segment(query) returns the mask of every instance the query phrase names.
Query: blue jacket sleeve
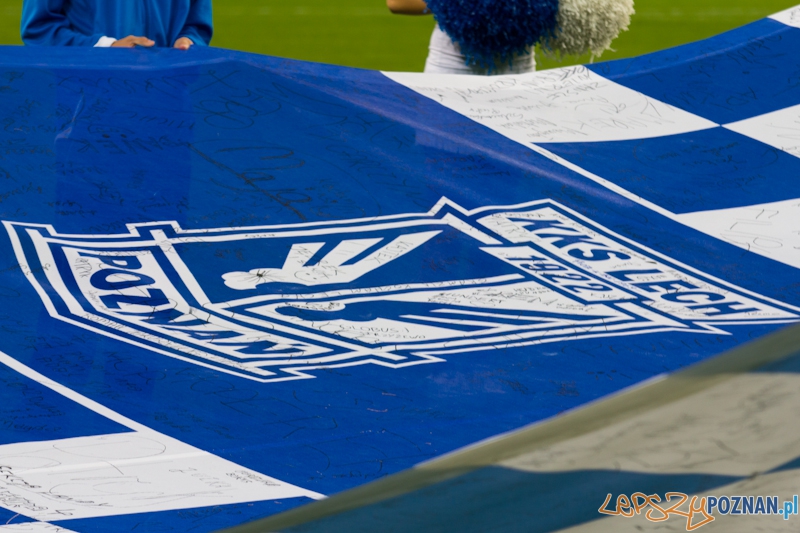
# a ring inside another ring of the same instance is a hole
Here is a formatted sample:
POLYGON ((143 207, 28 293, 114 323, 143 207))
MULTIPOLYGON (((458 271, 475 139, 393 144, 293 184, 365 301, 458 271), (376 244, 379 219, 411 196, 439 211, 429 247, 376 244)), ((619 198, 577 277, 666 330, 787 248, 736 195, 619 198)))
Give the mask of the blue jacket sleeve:
POLYGON ((212 11, 211 0, 192 0, 189 13, 185 24, 178 37, 187 37, 192 40, 195 45, 209 45, 213 34, 212 11))
POLYGON ((94 46, 103 35, 86 35, 74 30, 64 12, 65 0, 24 0, 21 22, 21 36, 24 43, 28 45, 74 46, 94 46))

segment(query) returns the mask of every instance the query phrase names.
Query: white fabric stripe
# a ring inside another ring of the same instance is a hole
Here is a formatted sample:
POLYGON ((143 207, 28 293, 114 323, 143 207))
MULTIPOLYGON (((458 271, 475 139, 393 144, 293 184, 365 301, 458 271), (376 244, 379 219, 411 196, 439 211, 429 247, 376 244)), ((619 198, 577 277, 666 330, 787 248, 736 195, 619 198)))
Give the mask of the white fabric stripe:
POLYGON ((744 249, 800 269, 800 198, 776 202, 725 209, 714 210, 682 214, 675 217, 679 222, 744 249))
POLYGON ((383 72, 387 77, 521 144, 561 142, 600 142, 651 138, 703 130, 716 127, 716 123, 672 106, 610 80, 582 66, 576 66, 524 74, 486 77, 481 76, 383 72))
POLYGON ((769 18, 793 27, 800 28, 800 5, 793 7, 772 15, 767 18, 769 18))

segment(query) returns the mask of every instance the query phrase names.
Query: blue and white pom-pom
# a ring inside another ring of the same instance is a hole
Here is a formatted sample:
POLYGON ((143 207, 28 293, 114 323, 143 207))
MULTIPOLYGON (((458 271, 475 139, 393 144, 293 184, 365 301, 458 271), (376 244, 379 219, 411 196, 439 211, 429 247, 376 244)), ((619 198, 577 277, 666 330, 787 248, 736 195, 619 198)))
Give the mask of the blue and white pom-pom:
POLYGON ((532 46, 546 37, 554 38, 557 25, 558 0, 427 0, 427 6, 433 13, 441 29, 458 45, 465 56, 468 64, 475 64, 492 69, 495 65, 510 62, 514 56, 527 53, 532 46))
POLYGON ((609 48, 612 41, 627 28, 634 10, 632 0, 427 0, 427 6, 433 13, 441 29, 458 45, 465 56, 468 64, 475 64, 492 69, 499 64, 511 62, 514 56, 527 53, 536 44, 540 44, 545 53, 556 56, 592 54, 594 58, 609 48))
POLYGON ((606 50, 610 49, 611 42, 623 31, 627 30, 631 17, 634 13, 634 0, 560 0, 557 17, 558 29, 555 33, 547 34, 539 43, 546 54, 555 56, 591 54, 592 58, 598 57, 606 50))

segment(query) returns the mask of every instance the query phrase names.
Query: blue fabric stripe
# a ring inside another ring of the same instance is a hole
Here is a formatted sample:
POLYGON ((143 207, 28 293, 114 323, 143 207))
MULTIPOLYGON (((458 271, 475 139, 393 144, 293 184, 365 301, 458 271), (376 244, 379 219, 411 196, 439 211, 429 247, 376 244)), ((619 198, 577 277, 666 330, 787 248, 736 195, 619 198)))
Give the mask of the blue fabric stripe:
POLYGON ((733 122, 797 104, 800 84, 800 56, 796 53, 800 46, 800 30, 770 19, 764 19, 735 30, 701 41, 638 57, 587 65, 593 71, 625 86, 672 105, 721 124, 733 122))
POLYGON ((783 151, 721 127, 684 134, 629 141, 586 143, 558 143, 543 145, 556 154, 674 213, 686 213, 744 206, 800 198, 800 159, 783 151))

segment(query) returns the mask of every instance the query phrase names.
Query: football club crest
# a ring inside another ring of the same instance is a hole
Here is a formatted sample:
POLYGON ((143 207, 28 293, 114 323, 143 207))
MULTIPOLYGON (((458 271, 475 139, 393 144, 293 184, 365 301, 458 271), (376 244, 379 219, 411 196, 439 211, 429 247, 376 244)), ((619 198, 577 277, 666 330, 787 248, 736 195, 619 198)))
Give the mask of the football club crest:
POLYGON ((439 362, 461 353, 601 337, 668 331, 724 333, 725 326, 753 323, 781 323, 798 321, 799 310, 711 277, 619 236, 551 200, 467 210, 444 198, 430 212, 365 219, 259 227, 189 230, 171 222, 130 224, 126 235, 62 235, 53 226, 6 222, 20 264, 52 316, 76 326, 182 360, 263 382, 315 377, 313 370, 371 363, 391 368, 439 362))

